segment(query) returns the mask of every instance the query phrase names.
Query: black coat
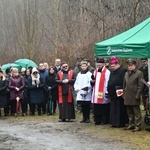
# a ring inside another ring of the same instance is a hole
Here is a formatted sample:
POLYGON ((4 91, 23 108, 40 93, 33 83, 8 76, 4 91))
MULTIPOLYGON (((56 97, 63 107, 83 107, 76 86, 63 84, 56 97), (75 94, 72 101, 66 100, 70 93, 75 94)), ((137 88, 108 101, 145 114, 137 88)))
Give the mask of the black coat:
POLYGON ((124 69, 121 65, 116 71, 112 71, 111 69, 110 77, 108 83, 108 93, 111 99, 112 98, 117 98, 116 91, 116 87, 118 86, 122 87, 123 90, 123 82, 126 70, 127 69, 124 69))
POLYGON ((50 92, 52 97, 52 101, 57 101, 58 99, 58 89, 56 81, 56 74, 50 74, 50 72, 46 78, 45 83, 45 85, 48 90, 48 87, 51 87, 51 90, 47 92, 50 92))
POLYGON ((42 78, 40 78, 40 85, 37 87, 36 85, 32 85, 32 78, 31 76, 28 80, 27 89, 28 87, 29 93, 30 103, 37 104, 45 102, 44 101, 44 84, 42 78))
POLYGON ((0 80, 0 108, 4 108, 7 107, 8 103, 7 100, 7 95, 6 91, 7 93, 8 81, 6 79, 4 80, 0 80))
POLYGON ((58 70, 56 66, 55 65, 54 70, 56 75, 61 69, 61 67, 58 68, 58 70))
POLYGON ((28 84, 28 80, 31 76, 29 74, 28 76, 24 76, 25 82, 24 96, 25 99, 28 100, 29 100, 29 95, 28 84))

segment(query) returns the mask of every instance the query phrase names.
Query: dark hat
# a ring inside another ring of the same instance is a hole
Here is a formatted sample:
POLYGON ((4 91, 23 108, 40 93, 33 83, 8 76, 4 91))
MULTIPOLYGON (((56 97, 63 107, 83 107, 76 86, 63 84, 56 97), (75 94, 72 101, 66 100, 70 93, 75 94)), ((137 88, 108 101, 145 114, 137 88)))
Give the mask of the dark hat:
POLYGON ((149 59, 145 58, 141 58, 142 61, 147 61, 149 59))
POLYGON ((126 63, 129 64, 136 64, 136 61, 133 59, 127 59, 126 63))
POLYGON ((112 56, 110 60, 110 64, 112 65, 113 64, 118 64, 119 62, 118 58, 116 56, 112 56))
POLYGON ((109 59, 108 58, 104 58, 104 63, 109 63, 109 59))
POLYGON ((79 57, 78 56, 77 61, 81 61, 85 58, 82 57, 79 57))
POLYGON ((104 58, 100 57, 99 56, 96 60, 97 63, 104 63, 104 58))
POLYGON ((83 59, 83 61, 90 62, 90 60, 88 59, 83 59))

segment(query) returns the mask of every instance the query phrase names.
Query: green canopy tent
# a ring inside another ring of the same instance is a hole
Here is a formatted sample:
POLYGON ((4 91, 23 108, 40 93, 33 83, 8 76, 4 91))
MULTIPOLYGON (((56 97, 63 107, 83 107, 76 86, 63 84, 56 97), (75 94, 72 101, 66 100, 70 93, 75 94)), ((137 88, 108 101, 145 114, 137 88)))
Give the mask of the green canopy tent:
MULTIPOLYGON (((94 47, 95 57, 100 57, 98 56, 104 57, 108 57, 115 56, 125 58, 149 58, 148 61, 148 65, 150 66, 150 16, 149 18, 145 20, 139 24, 132 28, 124 32, 109 39, 105 40, 101 42, 95 43, 94 47)), ((150 80, 150 68, 149 66, 148 68, 149 82, 150 80)), ((149 109, 150 107, 150 89, 149 91, 149 109)), ((150 108, 149 111, 150 113, 150 108)))
POLYGON ((115 56, 125 58, 130 58, 128 57, 135 58, 150 58, 150 18, 147 19, 134 27, 124 32, 109 39, 105 40, 101 42, 95 43, 94 47, 95 57, 100 57, 98 56, 105 57, 110 57, 114 55, 115 56))

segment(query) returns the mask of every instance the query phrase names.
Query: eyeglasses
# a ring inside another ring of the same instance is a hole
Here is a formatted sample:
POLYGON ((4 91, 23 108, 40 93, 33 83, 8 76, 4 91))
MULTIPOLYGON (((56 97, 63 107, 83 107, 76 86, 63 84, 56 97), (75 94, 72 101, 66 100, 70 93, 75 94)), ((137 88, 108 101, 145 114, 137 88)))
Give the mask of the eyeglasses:
POLYGON ((67 68, 69 66, 62 66, 62 68, 67 68))

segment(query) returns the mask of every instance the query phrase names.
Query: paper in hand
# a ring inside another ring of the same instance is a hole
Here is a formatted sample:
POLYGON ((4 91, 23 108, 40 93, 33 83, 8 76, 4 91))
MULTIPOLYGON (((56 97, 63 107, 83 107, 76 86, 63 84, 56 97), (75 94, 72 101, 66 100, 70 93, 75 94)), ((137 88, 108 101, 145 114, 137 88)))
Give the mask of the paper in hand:
POLYGON ((123 90, 122 86, 116 86, 116 93, 117 97, 119 97, 123 95, 123 90))

